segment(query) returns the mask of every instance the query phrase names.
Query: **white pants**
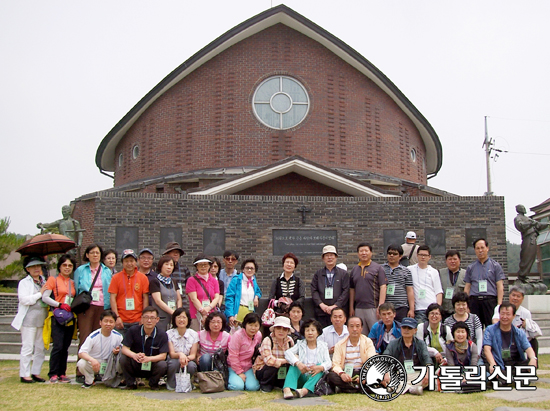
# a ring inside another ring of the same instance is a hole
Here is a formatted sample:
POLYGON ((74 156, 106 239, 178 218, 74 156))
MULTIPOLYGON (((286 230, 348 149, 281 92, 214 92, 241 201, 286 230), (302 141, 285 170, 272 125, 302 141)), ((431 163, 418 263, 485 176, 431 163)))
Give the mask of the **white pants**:
POLYGON ((43 338, 43 327, 28 327, 22 326, 20 331, 22 342, 20 357, 20 377, 28 378, 32 375, 40 375, 41 370, 45 357, 45 350, 43 338), (32 361, 32 370, 31 367, 31 359, 32 361))
POLYGON ((82 359, 79 359, 77 363, 77 367, 81 373, 85 376, 85 383, 89 385, 90 385, 94 382, 95 378, 95 374, 93 370, 93 368, 90 362, 86 360, 82 359))

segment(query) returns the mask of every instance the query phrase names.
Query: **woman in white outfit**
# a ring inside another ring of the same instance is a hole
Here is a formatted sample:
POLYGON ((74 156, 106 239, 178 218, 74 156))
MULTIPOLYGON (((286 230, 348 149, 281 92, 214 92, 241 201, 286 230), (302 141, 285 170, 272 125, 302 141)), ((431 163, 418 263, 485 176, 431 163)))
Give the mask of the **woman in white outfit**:
POLYGON ((42 295, 45 290, 45 280, 43 276, 42 266, 46 265, 45 261, 42 257, 34 256, 27 256, 24 260, 24 266, 25 270, 29 275, 20 281, 18 287, 18 312, 11 325, 15 329, 20 331, 22 343, 20 357, 20 381, 23 383, 44 382, 45 380, 40 377, 40 372, 45 358, 43 336, 43 330, 44 322, 48 314, 46 306, 41 299, 42 295))

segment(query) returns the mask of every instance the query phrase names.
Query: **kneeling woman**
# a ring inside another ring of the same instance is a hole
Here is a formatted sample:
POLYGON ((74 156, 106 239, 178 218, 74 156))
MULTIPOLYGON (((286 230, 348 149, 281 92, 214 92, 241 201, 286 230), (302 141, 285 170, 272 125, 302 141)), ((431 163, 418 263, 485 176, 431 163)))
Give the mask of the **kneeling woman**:
POLYGON ((192 376, 197 370, 196 358, 197 354, 199 338, 197 333, 188 327, 190 322, 190 314, 181 307, 175 310, 172 315, 171 320, 173 329, 167 330, 169 350, 169 356, 167 374, 167 386, 168 390, 174 390, 176 386, 176 374, 181 369, 187 368, 187 372, 192 376))
POLYGON ((332 365, 327 344, 322 341, 317 341, 317 337, 322 334, 322 326, 316 319, 309 319, 303 323, 302 329, 306 340, 298 340, 295 346, 285 352, 285 357, 291 365, 287 374, 284 385, 283 394, 285 399, 292 399, 294 396, 291 390, 295 390, 298 397, 303 397, 310 393, 314 392, 315 386, 322 376, 324 372, 328 372, 332 365))
POLYGON ((243 318, 242 327, 231 338, 229 345, 229 354, 227 359, 229 367, 229 377, 228 388, 231 390, 238 390, 257 391, 259 388, 259 384, 254 374, 252 367, 252 358, 256 346, 261 343, 260 320, 259 314, 254 313, 249 313, 243 318))

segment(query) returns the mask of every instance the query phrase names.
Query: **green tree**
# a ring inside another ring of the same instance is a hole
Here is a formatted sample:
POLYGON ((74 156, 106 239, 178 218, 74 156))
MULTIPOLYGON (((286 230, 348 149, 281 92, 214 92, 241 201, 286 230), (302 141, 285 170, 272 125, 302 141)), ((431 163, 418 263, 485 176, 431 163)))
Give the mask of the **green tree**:
MULTIPOLYGON (((6 217, 0 220, 0 261, 3 261, 25 241, 25 237, 17 234, 8 232, 10 221, 9 217, 6 217)), ((21 263, 21 258, 14 261, 0 269, 0 279, 5 278, 9 278, 15 275, 19 275, 24 274, 21 263)))

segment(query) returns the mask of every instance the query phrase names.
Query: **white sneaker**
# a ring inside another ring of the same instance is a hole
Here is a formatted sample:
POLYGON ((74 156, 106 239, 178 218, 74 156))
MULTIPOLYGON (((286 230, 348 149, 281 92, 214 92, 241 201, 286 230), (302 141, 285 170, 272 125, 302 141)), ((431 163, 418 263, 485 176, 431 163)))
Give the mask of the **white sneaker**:
POLYGON ((409 386, 408 393, 410 393, 412 395, 423 395, 423 387, 419 385, 414 385, 410 387, 409 386))

